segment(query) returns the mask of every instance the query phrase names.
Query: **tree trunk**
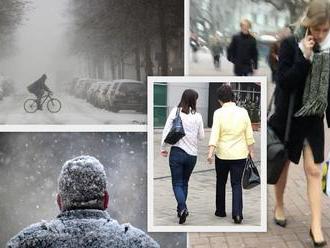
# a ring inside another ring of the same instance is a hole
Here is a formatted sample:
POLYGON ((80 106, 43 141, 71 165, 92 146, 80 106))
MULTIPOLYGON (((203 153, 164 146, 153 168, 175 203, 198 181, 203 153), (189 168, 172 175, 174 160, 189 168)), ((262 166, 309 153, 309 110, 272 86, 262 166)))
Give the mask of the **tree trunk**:
POLYGON ((136 78, 139 82, 141 79, 141 73, 140 69, 141 65, 140 54, 140 47, 137 45, 135 49, 135 66, 136 74, 136 78))
POLYGON ((167 76, 168 74, 168 61, 167 42, 167 32, 166 27, 164 22, 165 18, 165 9, 163 1, 159 1, 159 18, 160 30, 161 50, 160 58, 161 70, 161 75, 163 76, 167 76))
POLYGON ((114 62, 112 58, 110 61, 111 67, 111 79, 114 80, 116 79, 116 67, 114 62))
POLYGON ((145 42, 145 68, 146 76, 153 76, 153 67, 151 57, 151 49, 150 44, 149 37, 146 37, 145 42))
POLYGON ((124 79, 125 77, 125 62, 123 57, 122 56, 120 64, 122 68, 121 71, 121 79, 124 79))

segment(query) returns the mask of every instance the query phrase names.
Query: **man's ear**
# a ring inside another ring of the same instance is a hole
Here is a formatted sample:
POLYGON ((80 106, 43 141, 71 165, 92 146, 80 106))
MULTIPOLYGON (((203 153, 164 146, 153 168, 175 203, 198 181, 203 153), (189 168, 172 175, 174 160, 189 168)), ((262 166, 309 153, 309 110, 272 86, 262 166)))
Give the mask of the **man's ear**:
POLYGON ((108 208, 109 200, 109 195, 107 191, 105 191, 104 194, 104 206, 103 204, 104 210, 108 208))
POLYGON ((60 210, 61 212, 63 210, 63 206, 62 199, 59 193, 57 195, 57 203, 60 210))

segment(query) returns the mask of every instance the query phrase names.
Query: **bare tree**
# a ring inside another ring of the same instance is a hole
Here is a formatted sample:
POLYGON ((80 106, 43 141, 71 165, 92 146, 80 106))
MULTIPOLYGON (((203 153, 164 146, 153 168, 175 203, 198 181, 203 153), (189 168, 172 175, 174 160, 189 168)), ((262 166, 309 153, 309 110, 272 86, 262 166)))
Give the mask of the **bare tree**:
POLYGON ((82 0, 74 0, 71 4, 70 13, 73 19, 70 29, 71 41, 71 52, 76 55, 80 56, 89 54, 88 59, 95 58, 100 61, 93 64, 97 67, 104 67, 105 62, 110 65, 113 78, 121 78, 125 77, 125 64, 128 58, 133 63, 136 71, 136 79, 141 80, 141 68, 144 68, 146 75, 154 75, 154 55, 158 49, 161 55, 159 63, 161 68, 162 75, 167 75, 169 70, 168 65, 168 45, 173 40, 183 40, 183 0, 145 0, 141 1, 131 0, 122 1, 114 0, 100 0, 96 1, 82 0))
POLYGON ((11 53, 14 49, 13 35, 16 29, 21 23, 23 19, 24 14, 29 2, 28 0, 1 0, 0 3, 0 59, 11 53))
POLYGON ((282 10, 288 9, 290 13, 290 21, 291 23, 296 22, 303 13, 306 7, 306 5, 311 1, 309 0, 253 0, 251 1, 258 2, 264 2, 272 4, 276 9, 281 11, 282 10))

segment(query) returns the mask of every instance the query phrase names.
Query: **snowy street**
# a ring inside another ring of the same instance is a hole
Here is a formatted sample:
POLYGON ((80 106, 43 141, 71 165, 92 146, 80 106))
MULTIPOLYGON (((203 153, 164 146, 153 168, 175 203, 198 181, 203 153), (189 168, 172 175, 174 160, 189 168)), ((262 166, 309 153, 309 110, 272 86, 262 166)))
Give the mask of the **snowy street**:
POLYGON ((145 125, 147 120, 147 115, 131 110, 125 110, 115 113, 102 109, 96 108, 85 100, 76 98, 66 94, 57 95, 55 91, 54 97, 60 100, 62 104, 61 110, 57 113, 50 113, 44 103, 43 110, 32 113, 25 112, 23 105, 25 100, 28 98, 33 98, 32 95, 14 95, 7 97, 0 101, 0 124, 138 124, 145 125))

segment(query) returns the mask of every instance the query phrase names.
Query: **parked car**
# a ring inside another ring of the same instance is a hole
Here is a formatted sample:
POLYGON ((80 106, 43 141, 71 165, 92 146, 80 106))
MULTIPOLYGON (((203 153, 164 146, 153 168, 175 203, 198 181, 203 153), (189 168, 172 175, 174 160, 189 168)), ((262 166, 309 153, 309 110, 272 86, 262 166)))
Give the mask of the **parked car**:
POLYGON ((1 101, 4 97, 4 93, 2 89, 0 87, 0 99, 1 101))
POLYGON ((6 77, 2 77, 0 83, 0 87, 2 91, 2 96, 5 97, 10 95, 13 94, 15 86, 14 88, 14 81, 11 79, 6 77))
POLYGON ((107 102, 106 107, 109 111, 117 112, 121 110, 135 110, 141 112, 146 113, 146 95, 147 97, 146 87, 144 83, 140 81, 123 79, 121 80, 114 80, 106 95, 107 102))
POLYGON ((95 99, 95 106, 102 108, 105 108, 106 104, 106 93, 108 92, 110 85, 111 87, 111 82, 109 82, 103 81, 105 82, 100 82, 100 87, 96 90, 94 95, 95 99), (102 84, 103 83, 105 84, 102 84))
POLYGON ((74 95, 79 98, 86 99, 87 95, 87 92, 90 87, 91 87, 92 83, 94 83, 97 81, 94 79, 88 79, 84 78, 86 79, 80 79, 76 84, 75 89, 75 93, 74 95))
POLYGON ((87 101, 94 105, 96 105, 96 96, 95 98, 97 91, 98 93, 98 89, 103 85, 107 83, 108 83, 110 82, 99 81, 92 83, 92 84, 88 90, 87 93, 87 101))

